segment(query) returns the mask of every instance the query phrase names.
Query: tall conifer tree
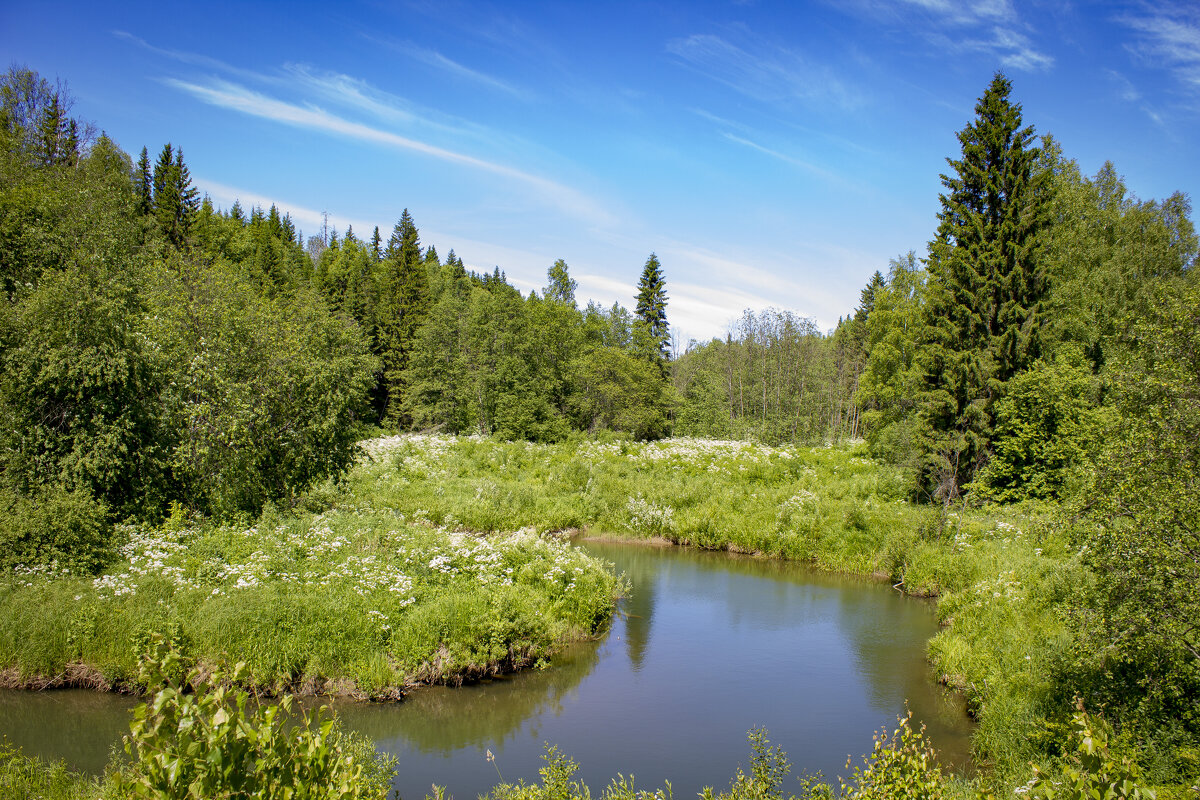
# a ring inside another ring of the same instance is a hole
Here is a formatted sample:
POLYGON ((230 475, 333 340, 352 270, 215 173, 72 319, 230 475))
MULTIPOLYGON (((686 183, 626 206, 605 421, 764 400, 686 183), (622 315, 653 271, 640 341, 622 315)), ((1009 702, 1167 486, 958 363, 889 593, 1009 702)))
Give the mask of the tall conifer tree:
POLYGON ((1041 299, 1046 287, 1039 256, 1039 232, 1048 219, 1044 176, 1034 170, 1038 154, 1032 126, 1022 127, 1021 106, 1010 101, 1011 82, 998 73, 975 106, 976 118, 957 135, 962 147, 961 159, 946 159, 954 173, 940 176, 948 192, 942 195, 937 238, 929 245, 929 293, 923 346, 925 386, 920 413, 929 433, 922 467, 923 489, 935 498, 950 503, 989 458, 993 403, 1002 396, 1006 382, 1038 358, 1041 299))
POLYGON ((404 410, 406 389, 405 372, 416 335, 429 310, 430 301, 427 270, 423 262, 418 229, 406 208, 395 226, 380 264, 382 301, 380 311, 383 334, 381 340, 384 375, 387 387, 387 419, 394 424, 408 425, 412 420, 404 410))
POLYGON ((656 256, 653 252, 645 263, 638 287, 636 315, 645 325, 660 358, 664 360, 669 357, 669 331, 666 313, 667 297, 662 269, 656 256))
POLYGON ((136 184, 135 188, 137 197, 137 204, 136 208, 139 215, 145 216, 149 214, 152 208, 153 192, 153 184, 149 164, 147 147, 143 147, 137 163, 135 176, 136 184))

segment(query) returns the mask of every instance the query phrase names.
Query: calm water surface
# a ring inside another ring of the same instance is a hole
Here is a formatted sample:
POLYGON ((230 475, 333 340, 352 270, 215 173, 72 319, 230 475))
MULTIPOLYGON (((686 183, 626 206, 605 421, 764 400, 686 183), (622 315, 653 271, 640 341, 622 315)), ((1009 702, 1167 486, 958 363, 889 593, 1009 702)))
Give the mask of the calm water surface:
MULTIPOLYGON (((420 800, 436 781, 462 800, 486 791, 498 780, 534 779, 547 741, 580 763, 580 776, 598 793, 618 773, 635 775, 638 787, 652 789, 670 779, 676 798, 693 797, 705 784, 725 788, 738 766, 749 765, 748 729, 764 726, 793 761, 793 774, 820 770, 828 776, 845 773, 846 756, 870 751, 872 732, 894 723, 907 704, 927 727, 946 764, 967 768, 970 725, 960 702, 937 687, 923 655, 936 626, 932 606, 869 581, 817 573, 798 565, 685 549, 586 541, 583 546, 629 574, 634 594, 622 604, 610 631, 599 641, 572 647, 552 667, 467 687, 421 689, 399 704, 334 704, 347 726, 370 735, 380 748, 400 758, 395 786, 405 800, 420 800), (496 755, 495 765, 485 759, 489 749, 496 755)), ((126 727, 131 699, 78 691, 37 693, 0 692, 0 732, 29 751, 64 759, 78 768, 99 771, 126 727)))

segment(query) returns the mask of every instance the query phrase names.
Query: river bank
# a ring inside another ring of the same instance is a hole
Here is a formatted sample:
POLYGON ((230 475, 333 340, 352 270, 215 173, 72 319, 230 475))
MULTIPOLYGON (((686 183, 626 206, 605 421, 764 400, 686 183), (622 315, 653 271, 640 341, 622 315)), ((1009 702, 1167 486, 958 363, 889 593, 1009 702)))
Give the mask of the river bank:
MULTIPOLYGON (((760 727, 791 755, 796 773, 821 771, 830 779, 843 773, 847 757, 870 751, 872 731, 894 724, 907 706, 924 725, 946 768, 970 770, 970 723, 959 700, 936 684, 925 658, 925 640, 937 630, 933 609, 869 579, 821 572, 790 561, 627 542, 580 542, 591 556, 613 563, 633 585, 601 638, 569 645, 544 669, 532 669, 460 687, 434 686, 415 689, 400 704, 308 699, 304 704, 331 703, 346 730, 366 735, 398 763, 393 787, 404 797, 423 797, 435 781, 455 797, 486 795, 497 782, 496 764, 506 780, 536 779, 546 741, 580 763, 578 778, 600 788, 618 773, 636 775, 640 786, 655 787, 670 779, 677 798, 694 797, 705 785, 724 786, 747 757, 746 731, 760 727)), ((0 731, 28 752, 77 764, 86 738, 92 770, 104 769, 108 748, 128 726, 129 698, 93 693, 0 693, 0 731), (90 729, 113 731, 106 743, 91 737, 90 729)))
MULTIPOLYGON (((902 473, 868 458, 863 447, 774 448, 743 442, 672 440, 655 443, 583 439, 552 445, 434 436, 405 436, 367 442, 369 457, 339 486, 323 486, 304 501, 314 511, 264 518, 252 529, 216 529, 188 542, 186 563, 160 560, 189 579, 220 580, 187 589, 184 603, 155 595, 161 574, 127 597, 117 576, 91 583, 93 591, 113 594, 81 604, 79 580, 32 575, 23 586, 7 586, 4 603, 18 612, 0 626, 0 662, 29 674, 51 674, 78 660, 118 673, 131 654, 129 629, 103 613, 111 600, 135 605, 158 625, 189 625, 188 637, 213 652, 229 652, 232 642, 246 642, 256 686, 276 691, 321 679, 348 679, 368 697, 406 686, 414 674, 436 681, 463 669, 502 661, 511 651, 542 659, 566 638, 590 635, 609 617, 618 586, 612 573, 581 559, 550 533, 578 528, 705 548, 739 551, 806 563, 824 571, 883 576, 909 594, 936 597, 941 629, 930 639, 928 653, 941 680, 962 691, 979 724, 974 739, 975 756, 998 787, 1026 781, 1030 762, 1046 758, 1043 722, 1057 711, 1052 665, 1066 636, 1060 608, 1079 574, 1077 555, 1055 521, 1053 508, 1031 505, 950 511, 906 503, 902 473), (354 590, 356 575, 402 548, 421 557, 387 564, 409 578, 430 580, 420 603, 404 604, 415 592, 382 589, 368 598, 354 590), (285 564, 302 554, 315 574, 337 576, 337 593, 319 583, 298 590, 280 576, 296 573, 285 564), (486 643, 439 656, 439 645, 451 633, 486 643), (520 531, 523 544, 496 559, 506 531, 520 531), (72 648, 107 640, 89 660, 72 655, 72 648), (262 564, 275 583, 247 586, 262 564), (419 644, 404 659, 392 656, 398 642, 419 644), (504 586, 509 570, 524 576, 519 586, 504 586), (61 660, 49 668, 35 668, 49 653, 61 660), (407 619, 409 634, 393 630, 407 619)), ((167 527, 154 533, 157 553, 183 544, 167 527)))

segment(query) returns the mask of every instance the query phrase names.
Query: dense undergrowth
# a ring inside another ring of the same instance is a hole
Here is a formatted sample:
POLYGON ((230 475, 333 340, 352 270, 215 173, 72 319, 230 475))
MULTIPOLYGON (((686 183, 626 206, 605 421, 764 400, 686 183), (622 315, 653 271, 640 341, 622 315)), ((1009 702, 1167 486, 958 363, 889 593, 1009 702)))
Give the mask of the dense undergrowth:
MULTIPOLYGON (((403 436, 368 441, 369 456, 341 485, 327 484, 305 498, 312 511, 281 515, 269 509, 253 528, 193 525, 181 511, 160 528, 130 530, 124 560, 97 579, 26 573, 9 579, 0 598, 10 612, 0 623, 0 646, 9 677, 68 676, 82 665, 109 684, 129 680, 135 669, 133 643, 155 630, 173 630, 189 656, 229 655, 248 663, 249 684, 262 688, 336 690, 339 682, 376 696, 416 680, 446 680, 529 663, 565 637, 586 635, 608 618, 619 582, 608 570, 564 544, 553 532, 587 528, 590 534, 641 537, 812 562, 823 569, 886 576, 900 591, 937 598, 942 630, 929 642, 929 656, 947 684, 963 692, 978 723, 973 746, 985 789, 1006 792, 1029 782, 1033 763, 1053 772, 1067 750, 1075 695, 1088 699, 1088 685, 1071 672, 1077 652, 1069 616, 1091 579, 1059 508, 1042 503, 949 510, 908 504, 902 473, 868 458, 862 446, 801 448, 687 439, 640 443, 619 439, 582 439, 549 445, 444 436, 403 436)), ((1114 750, 1139 762, 1149 782, 1189 781, 1188 749, 1144 742, 1127 733, 1113 737, 1114 750)), ((954 794, 975 790, 965 784, 951 784, 954 794)))

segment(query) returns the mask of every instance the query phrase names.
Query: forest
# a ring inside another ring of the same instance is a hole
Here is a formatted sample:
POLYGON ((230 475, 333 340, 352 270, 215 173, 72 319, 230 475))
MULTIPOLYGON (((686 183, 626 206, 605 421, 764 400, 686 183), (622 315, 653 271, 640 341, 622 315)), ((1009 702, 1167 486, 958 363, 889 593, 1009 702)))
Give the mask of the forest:
MULTIPOLYGON (((470 272, 455 253, 424 244, 408 210, 389 233, 326 230, 306 238, 278 208, 218 208, 195 189, 182 148, 171 142, 132 158, 90 122, 73 117, 66 88, 17 66, 0 79, 0 564, 4 604, 26 607, 25 580, 92 580, 118 559, 133 530, 202 530, 213 536, 289 514, 316 513, 362 458, 361 441, 388 431, 467 435, 571 449, 588 440, 645 443, 679 436, 779 446, 848 445, 898 477, 895 499, 914 515, 885 522, 917 532, 902 553, 888 533, 872 563, 829 560, 828 567, 905 576, 921 546, 953 550, 952 518, 1011 513, 1038 520, 1049 566, 1041 570, 1043 612, 1057 634, 1041 644, 1045 674, 1035 687, 1017 690, 1035 728, 1006 733, 1068 785, 1072 774, 1144 770, 1170 795, 1200 780, 1200 252, 1187 195, 1140 200, 1110 162, 1089 177, 1054 138, 1025 123, 1010 81, 998 73, 985 89, 947 162, 934 238, 877 270, 834 331, 785 309, 747 310, 724 337, 671 352, 667 269, 652 252, 644 263, 634 310, 578 303, 566 260, 549 265, 544 289, 524 295, 500 271, 470 272), (1067 735, 1076 702, 1111 728, 1113 763, 1072 759, 1067 735)), ((585 636, 612 608, 621 588, 598 568, 583 562, 595 594, 531 640, 527 662, 569 631, 585 636)), ((712 518, 655 531, 677 541, 821 561, 824 546, 740 540, 712 518)), ((953 609, 952 593, 976 584, 937 579, 923 587, 953 609)), ((741 796, 769 796, 779 787, 747 779, 741 796)), ((605 515, 565 513, 562 527, 587 526, 605 515)), ((1001 764, 997 786, 1016 786, 1020 765, 1001 764)), ((479 524, 482 531, 532 522, 510 508, 511 519, 479 524)), ((962 688, 984 706, 1008 690, 962 688)), ((1079 797, 1043 783, 1043 797, 1079 797)), ((5 650, 0 669, 25 669, 5 650)), ((427 657, 414 643, 412 671, 427 657)))

